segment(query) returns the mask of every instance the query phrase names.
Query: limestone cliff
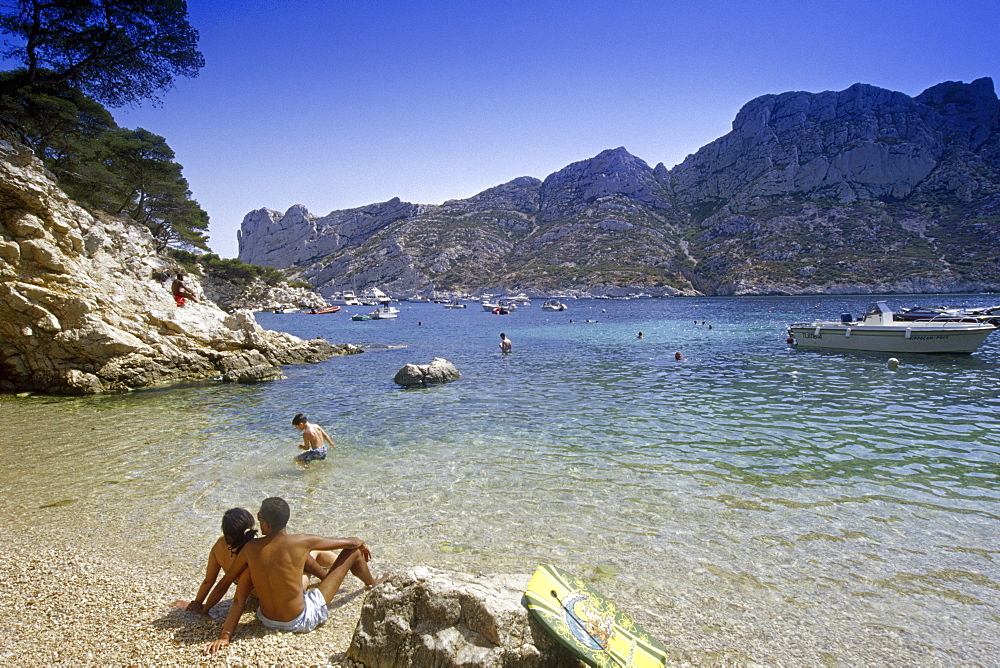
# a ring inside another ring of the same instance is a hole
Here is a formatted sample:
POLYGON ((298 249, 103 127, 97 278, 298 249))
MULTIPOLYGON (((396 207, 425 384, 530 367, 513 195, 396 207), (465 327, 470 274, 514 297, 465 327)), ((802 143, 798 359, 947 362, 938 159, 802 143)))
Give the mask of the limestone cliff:
POLYGON ((0 140, 0 390, 76 394, 134 389, 188 380, 215 379, 237 382, 251 382, 281 378, 281 364, 323 360, 338 351, 325 341, 303 341, 292 336, 263 330, 249 313, 227 314, 205 299, 177 308, 166 286, 153 278, 169 273, 170 267, 154 253, 151 237, 145 231, 111 217, 96 218, 67 198, 28 149, 0 140))
POLYGON ((299 204, 282 214, 262 208, 245 216, 240 237, 240 259, 291 269, 323 292, 379 285, 395 293, 483 290, 611 292, 640 289, 657 294, 769 294, 980 291, 1000 290, 1000 108, 992 80, 985 78, 968 83, 944 82, 914 97, 860 83, 840 92, 793 92, 763 96, 747 103, 735 117, 732 132, 705 146, 669 171, 662 163, 653 168, 621 147, 565 167, 541 181, 525 176, 467 199, 431 206, 393 201, 315 218, 299 204))

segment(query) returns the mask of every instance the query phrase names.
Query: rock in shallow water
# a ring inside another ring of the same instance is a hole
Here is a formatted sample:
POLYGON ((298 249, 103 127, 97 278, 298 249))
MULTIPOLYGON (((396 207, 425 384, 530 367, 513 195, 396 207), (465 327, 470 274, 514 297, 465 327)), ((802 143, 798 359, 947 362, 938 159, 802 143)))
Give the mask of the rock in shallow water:
POLYGON ((407 364, 398 371, 393 379, 397 385, 408 386, 438 384, 456 380, 460 378, 461 374, 451 361, 441 358, 434 358, 430 364, 425 365, 407 364))

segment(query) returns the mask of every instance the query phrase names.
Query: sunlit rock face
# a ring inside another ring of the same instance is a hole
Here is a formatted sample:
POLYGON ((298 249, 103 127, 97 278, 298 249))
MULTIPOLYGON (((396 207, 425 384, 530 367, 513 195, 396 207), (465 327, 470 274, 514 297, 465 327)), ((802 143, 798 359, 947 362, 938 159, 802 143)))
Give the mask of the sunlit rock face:
MULTIPOLYGON (((738 113, 730 133, 700 149, 669 173, 678 199, 687 203, 790 194, 832 198, 844 204, 858 199, 903 199, 947 160, 978 161, 975 156, 998 130, 998 103, 991 79, 983 78, 968 84, 946 81, 915 97, 865 84, 856 84, 843 91, 818 93, 794 92, 759 97, 746 104, 738 113)), ((968 191, 968 184, 957 181, 945 185, 951 189, 968 191)))
POLYGON ((700 149, 675 167, 651 166, 623 148, 610 149, 556 171, 543 180, 524 176, 467 198, 432 206, 392 201, 316 217, 298 205, 281 214, 264 208, 247 214, 241 233, 240 259, 289 269, 323 293, 377 286, 393 294, 503 292, 597 294, 712 295, 983 291, 1000 289, 1000 108, 991 79, 968 82, 943 82, 915 96, 858 83, 842 91, 781 93, 752 99, 738 112, 730 132, 700 149))
POLYGON ((234 382, 258 382, 282 377, 280 364, 321 360, 337 352, 327 341, 303 341, 289 335, 263 330, 249 313, 228 314, 203 298, 178 308, 169 291, 170 266, 154 252, 150 235, 144 230, 116 218, 91 215, 63 194, 29 149, 0 140, 0 390, 74 394, 129 390, 185 381, 216 379, 234 382))

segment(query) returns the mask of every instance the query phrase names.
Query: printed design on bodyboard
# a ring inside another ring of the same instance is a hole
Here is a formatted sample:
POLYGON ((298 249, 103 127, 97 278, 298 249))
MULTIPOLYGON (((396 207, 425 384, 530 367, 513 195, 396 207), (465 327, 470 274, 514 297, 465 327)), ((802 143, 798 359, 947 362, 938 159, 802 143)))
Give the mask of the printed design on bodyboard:
POLYGON ((537 585, 533 582, 526 594, 529 605, 537 615, 543 615, 556 638, 588 663, 599 668, 614 668, 638 665, 664 665, 665 652, 656 640, 651 638, 614 604, 593 591, 582 579, 550 565, 540 566, 536 573, 537 585))

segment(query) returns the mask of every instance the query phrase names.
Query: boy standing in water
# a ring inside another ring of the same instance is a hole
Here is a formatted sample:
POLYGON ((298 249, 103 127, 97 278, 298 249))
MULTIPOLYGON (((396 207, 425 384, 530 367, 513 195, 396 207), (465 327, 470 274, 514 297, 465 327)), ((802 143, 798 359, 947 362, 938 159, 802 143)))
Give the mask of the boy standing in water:
POLYGON ((332 448, 336 446, 319 424, 310 423, 304 414, 299 413, 293 418, 292 423, 294 427, 302 432, 303 443, 298 447, 306 451, 295 458, 298 463, 305 465, 314 460, 325 460, 327 455, 327 448, 323 441, 327 441, 332 448))

